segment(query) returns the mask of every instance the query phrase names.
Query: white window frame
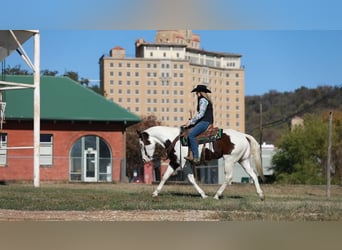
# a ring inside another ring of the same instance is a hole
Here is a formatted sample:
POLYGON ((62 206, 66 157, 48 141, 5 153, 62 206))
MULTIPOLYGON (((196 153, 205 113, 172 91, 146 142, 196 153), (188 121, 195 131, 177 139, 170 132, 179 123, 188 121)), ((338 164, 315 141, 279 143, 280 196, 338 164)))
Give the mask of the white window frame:
POLYGON ((0 166, 2 167, 7 165, 7 146, 8 134, 6 133, 0 133, 0 166))
POLYGON ((40 137, 40 165, 43 166, 52 166, 53 164, 53 135, 51 134, 41 134, 40 137))

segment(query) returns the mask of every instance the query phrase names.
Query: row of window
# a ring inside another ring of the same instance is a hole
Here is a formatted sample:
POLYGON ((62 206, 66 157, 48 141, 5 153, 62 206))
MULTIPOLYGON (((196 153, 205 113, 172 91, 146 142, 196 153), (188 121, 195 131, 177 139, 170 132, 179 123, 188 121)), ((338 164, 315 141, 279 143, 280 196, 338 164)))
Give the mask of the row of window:
MULTIPOLYGON (((183 96, 184 95, 184 91, 182 90, 161 90, 159 91, 155 89, 153 90, 149 89, 145 91, 147 95, 168 95, 172 94, 175 95, 179 95, 183 96)), ((138 89, 133 90, 129 89, 124 90, 122 89, 117 89, 117 91, 115 91, 112 87, 110 90, 109 88, 109 93, 113 95, 116 94, 121 94, 119 95, 125 94, 132 95, 130 94, 140 95, 140 90, 138 89)), ((235 94, 239 94, 239 89, 235 89, 235 94)), ((228 94, 230 93, 230 90, 228 89, 227 88, 225 92, 228 94)), ((239 100, 238 96, 236 99, 237 103, 239 100)), ((226 100, 229 101, 229 97, 227 97, 226 100)))
MULTIPOLYGON (((156 72, 146 72, 146 77, 158 77, 158 73, 156 72)), ((168 72, 160 72, 159 76, 162 77, 171 77, 171 74, 168 72)), ((184 73, 180 73, 174 72, 173 75, 174 78, 178 78, 176 77, 182 78, 184 77, 184 73)), ((127 71, 126 73, 126 77, 130 77, 132 76, 130 71, 127 71)), ((121 77, 123 76, 123 72, 120 71, 117 73, 119 77, 121 77)), ((134 76, 136 77, 140 77, 139 72, 135 72, 134 76)), ((110 73, 110 77, 114 77, 114 73, 112 70, 110 73)))
MULTIPOLYGON (((176 52, 178 53, 172 53, 173 52, 169 53, 163 52, 163 57, 166 58, 170 58, 171 53, 173 55, 176 55, 177 58, 180 58, 180 53, 176 52)), ((154 57, 154 53, 152 51, 149 53, 149 57, 154 57)), ((157 52, 158 55, 160 55, 160 52, 157 52)))
MULTIPOLYGON (((178 95, 184 95, 184 91, 182 90, 160 90, 160 91, 153 89, 155 90, 148 89, 147 91, 146 89, 146 94, 149 95, 171 95, 169 94, 178 95)), ((128 95, 133 94, 133 90, 129 89, 126 89, 126 91, 122 89, 117 89, 117 91, 114 91, 114 89, 110 89, 109 92, 111 94, 115 94, 115 92, 118 94, 123 95, 121 94, 126 94, 128 95)), ((140 94, 140 90, 139 89, 135 89, 134 92, 134 94, 138 95, 140 94)))
MULTIPOLYGON (((221 77, 225 74, 222 72, 215 71, 217 70, 212 71, 207 68, 193 68, 192 71, 194 73, 199 74, 197 73, 207 74, 210 76, 219 76, 221 77)), ((153 68, 156 69, 158 68, 158 64, 157 63, 151 64, 153 63, 149 63, 145 65, 147 69, 153 68)), ((170 68, 170 64, 168 63, 161 63, 160 66, 160 68, 164 69, 168 69, 170 68)), ((182 64, 174 64, 173 67, 175 69, 180 69, 180 70, 184 69, 184 65, 182 64)), ((118 68, 124 68, 123 63, 118 63, 118 68)), ((240 76, 240 74, 238 72, 234 74, 235 78, 239 78, 240 76)), ((110 64, 110 68, 114 68, 116 66, 115 65, 112 61, 110 64)), ((226 78, 229 78, 231 76, 230 73, 226 72, 225 75, 226 78)), ((131 63, 126 63, 126 68, 131 68, 131 63)), ((140 64, 136 62, 135 67, 136 68, 140 68, 140 64)), ((232 63, 228 65, 230 66, 234 66, 232 63)), ((112 73, 114 74, 111 70, 110 74, 112 73)), ((135 72, 136 75, 139 72, 135 72)))
MULTIPOLYGON (((40 164, 43 165, 47 166, 51 166, 53 162, 53 135, 49 134, 41 134, 40 137, 40 164)), ((7 164, 7 147, 8 135, 5 133, 1 133, 0 136, 0 166, 6 166, 7 164)))
MULTIPOLYGON (((161 86, 177 86, 183 87, 185 82, 181 81, 180 82, 174 81, 172 85, 169 83, 172 81, 165 80, 161 80, 160 83, 161 86)), ((147 81, 147 86, 158 86, 158 82, 156 81, 147 81)), ((119 80, 118 79, 117 84, 121 86, 124 82, 123 80, 119 80)), ((131 86, 131 80, 127 80, 125 85, 127 86, 131 86)), ((139 84, 141 83, 137 80, 138 81, 134 81, 134 85, 137 86, 141 85, 139 84)), ((109 81, 110 85, 114 85, 116 81, 112 80, 111 80, 109 81)), ((232 84, 228 81, 225 82, 226 86, 230 86, 232 84)), ((240 82, 236 80, 235 85, 236 86, 240 86, 240 82)), ((193 78, 193 82, 196 82, 196 78, 194 76, 193 78)), ((198 82, 201 82, 201 78, 198 78, 198 82)), ((215 82, 216 84, 216 81, 215 82)))
MULTIPOLYGON (((184 112, 184 107, 158 107, 154 107, 150 106, 145 109, 149 112, 184 112)), ((148 99, 147 102, 149 104, 159 105, 164 104, 170 104, 170 100, 168 99, 161 99, 163 100, 159 101, 156 99, 148 99)), ((131 103, 131 98, 127 98, 125 102, 124 102, 123 98, 118 98, 118 103, 122 104, 124 103, 126 104, 131 103)), ((180 99, 181 100, 174 99, 172 104, 184 104, 184 100, 180 99)), ((139 106, 138 106, 134 108, 134 111, 138 113, 141 111, 139 106)), ((226 111, 231 110, 231 106, 228 104, 225 108, 226 111)), ((240 106, 236 105, 234 110, 239 111, 240 110, 240 106)), ((135 104, 139 104, 141 100, 137 99, 135 99, 135 104)), ((240 118, 239 114, 235 114, 235 118, 240 118)), ((132 111, 132 107, 127 107, 127 110, 132 111)), ((227 119, 229 116, 229 114, 227 114, 227 119)))
MULTIPOLYGON (((126 67, 127 68, 131 68, 131 67, 133 63, 126 63, 124 67, 124 64, 120 62, 118 64, 117 62, 117 67, 120 68, 126 67)), ((157 63, 151 64, 152 63, 147 63, 146 66, 146 68, 158 68, 158 64, 157 63)), ((184 68, 184 64, 173 64, 173 68, 176 69, 182 69, 184 68)), ((170 63, 162 63, 160 64, 161 68, 170 68, 170 63)), ((112 62, 109 64, 110 68, 114 68, 116 63, 112 62)), ((135 63, 135 68, 140 68, 141 65, 139 63, 135 63)))
MULTIPOLYGON (((126 73, 127 78, 128 77, 130 77, 134 75, 136 77, 139 77, 140 75, 138 71, 134 72, 135 73, 128 71, 126 73)), ((160 76, 163 77, 171 77, 171 73, 166 71, 162 71, 161 73, 160 71, 160 76)), ((158 75, 158 73, 156 72, 146 72, 146 76, 149 77, 157 77, 158 75)), ((173 75, 173 77, 184 77, 184 73, 181 72, 181 73, 174 72, 173 75)), ((122 75, 123 77, 123 73, 124 72, 121 71, 117 72, 117 75, 121 77, 122 75)), ((109 74, 112 77, 114 77, 115 74, 114 71, 110 71, 109 74)), ((237 73, 235 74, 236 78, 239 78, 239 74, 237 73)), ((210 71, 209 74, 206 74, 204 75, 211 76, 210 71)), ((229 78, 229 76, 228 72, 226 75, 228 75, 227 78, 229 78)), ((216 73, 218 72, 215 72, 214 76, 216 76, 216 73)), ((199 72, 198 72, 199 74, 201 73, 199 72)))

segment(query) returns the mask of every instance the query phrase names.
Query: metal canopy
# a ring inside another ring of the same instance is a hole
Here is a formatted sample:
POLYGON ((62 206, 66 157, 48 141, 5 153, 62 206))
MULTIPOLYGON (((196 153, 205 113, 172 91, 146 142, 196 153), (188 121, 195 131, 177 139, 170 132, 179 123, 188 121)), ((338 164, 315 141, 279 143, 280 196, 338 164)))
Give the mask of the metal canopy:
POLYGON ((19 48, 20 48, 21 44, 25 43, 28 39, 34 35, 38 31, 18 30, 0 30, 0 61, 2 61, 7 57, 15 50, 19 48), (16 39, 13 36, 11 32, 15 35, 16 39))
MULTIPOLYGON (((2 61, 8 56, 16 49, 23 59, 33 71, 34 81, 34 125, 33 138, 34 136, 33 147, 33 166, 33 179, 34 187, 40 187, 40 35, 39 31, 35 30, 0 30, 0 61, 2 61), (27 54, 22 46, 28 39, 32 37, 33 35, 34 41, 34 46, 33 50, 34 57, 33 64, 27 54)), ((32 87, 33 86, 26 86, 22 83, 11 83, 0 81, 0 85, 5 85, 5 89, 12 89, 32 87)))

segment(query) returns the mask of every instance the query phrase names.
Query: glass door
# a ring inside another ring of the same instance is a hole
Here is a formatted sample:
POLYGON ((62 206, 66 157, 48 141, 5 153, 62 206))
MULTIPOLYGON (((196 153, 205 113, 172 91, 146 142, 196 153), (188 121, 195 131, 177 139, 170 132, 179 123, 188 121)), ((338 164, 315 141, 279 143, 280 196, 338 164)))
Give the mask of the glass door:
POLYGON ((87 182, 97 182, 98 178, 98 166, 97 151, 91 148, 84 151, 84 181, 87 182))

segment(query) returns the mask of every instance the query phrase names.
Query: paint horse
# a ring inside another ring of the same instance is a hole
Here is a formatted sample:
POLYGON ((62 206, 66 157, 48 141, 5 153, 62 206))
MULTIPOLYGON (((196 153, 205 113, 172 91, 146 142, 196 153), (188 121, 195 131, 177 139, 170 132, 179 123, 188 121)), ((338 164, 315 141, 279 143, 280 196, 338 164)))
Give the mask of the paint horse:
MULTIPOLYGON (((264 199, 264 195, 258 180, 258 175, 264 179, 260 156, 260 150, 258 142, 250 135, 242 133, 232 129, 224 129, 221 138, 213 142, 199 145, 199 151, 202 159, 204 154, 205 160, 224 158, 224 166, 225 178, 223 183, 219 188, 213 198, 218 200, 222 195, 227 186, 231 184, 234 164, 237 162, 240 164, 253 180, 257 193, 262 201, 264 199), (249 159, 253 159, 255 163, 256 171, 252 167, 249 159)), ((197 185, 192 169, 192 163, 181 158, 188 154, 188 147, 182 145, 180 138, 181 128, 161 126, 154 126, 142 131, 137 131, 139 137, 139 141, 143 162, 152 162, 156 144, 158 144, 165 148, 170 162, 158 186, 151 196, 155 197, 158 196, 169 177, 179 168, 183 170, 189 181, 203 198, 208 197, 202 189, 197 185)))

